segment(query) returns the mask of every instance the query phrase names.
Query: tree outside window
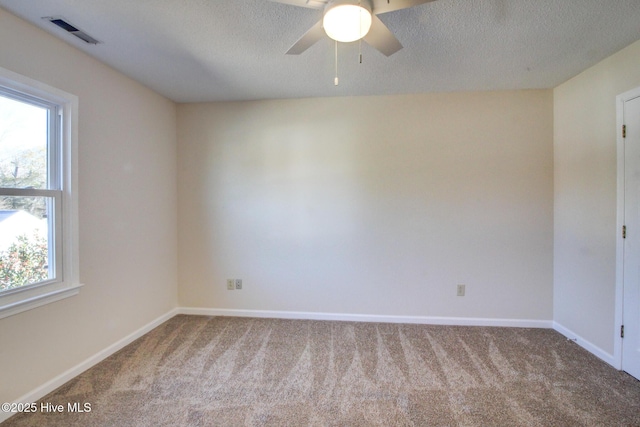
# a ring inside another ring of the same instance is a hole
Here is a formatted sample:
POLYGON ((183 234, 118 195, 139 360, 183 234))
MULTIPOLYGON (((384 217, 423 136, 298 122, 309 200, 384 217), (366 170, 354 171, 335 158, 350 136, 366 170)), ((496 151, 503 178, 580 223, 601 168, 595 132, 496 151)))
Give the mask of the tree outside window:
MULTIPOLYGON (((52 275, 49 266, 50 251, 48 214, 49 206, 48 198, 28 195, 4 194, 0 196, 0 292, 48 280, 52 275)), ((48 141, 52 131, 51 120, 51 109, 22 100, 0 95, 0 189, 47 189, 50 182, 48 170, 48 141)))

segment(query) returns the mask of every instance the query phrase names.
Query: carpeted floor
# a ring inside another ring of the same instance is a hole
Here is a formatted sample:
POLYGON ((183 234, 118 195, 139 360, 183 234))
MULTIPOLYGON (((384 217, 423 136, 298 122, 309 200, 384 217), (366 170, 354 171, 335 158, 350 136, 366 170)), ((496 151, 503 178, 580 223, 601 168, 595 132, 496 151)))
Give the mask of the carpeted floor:
POLYGON ((640 382, 624 373, 619 372, 554 331, 537 329, 466 327, 188 316, 175 317, 44 398, 39 404, 63 404, 64 413, 19 414, 4 422, 2 427, 27 426, 525 426, 640 426, 640 382), (90 412, 68 413, 68 405, 90 403, 90 412))

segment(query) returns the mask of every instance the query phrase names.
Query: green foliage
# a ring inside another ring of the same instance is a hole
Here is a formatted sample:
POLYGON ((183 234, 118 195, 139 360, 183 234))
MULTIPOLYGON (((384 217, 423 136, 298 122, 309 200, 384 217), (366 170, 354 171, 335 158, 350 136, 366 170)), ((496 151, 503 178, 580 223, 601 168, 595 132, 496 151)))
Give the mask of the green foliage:
MULTIPOLYGON (((43 143, 34 147, 33 134, 27 130, 40 125, 31 113, 25 115, 24 108, 42 110, 27 104, 6 99, 0 97, 5 103, 0 112, 0 188, 47 188, 47 145, 43 143)), ((30 235, 22 234, 5 250, 0 252, 0 291, 40 282, 48 278, 48 247, 46 238, 37 234, 30 235)), ((46 197, 10 196, 0 196, 0 210, 26 211, 40 220, 46 216, 46 197)), ((45 134, 35 140, 44 142, 45 134)))
POLYGON ((0 251, 0 291, 11 289, 45 280, 48 278, 48 247, 46 238, 35 234, 30 237, 26 235, 18 236, 15 242, 5 251, 0 251))

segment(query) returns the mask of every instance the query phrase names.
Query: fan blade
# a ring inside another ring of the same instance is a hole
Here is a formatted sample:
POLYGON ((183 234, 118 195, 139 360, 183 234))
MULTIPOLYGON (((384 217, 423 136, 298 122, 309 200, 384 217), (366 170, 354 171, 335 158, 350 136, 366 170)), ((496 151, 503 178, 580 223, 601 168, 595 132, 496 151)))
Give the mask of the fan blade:
POLYGON ((415 6, 430 2, 435 0, 372 0, 373 7, 372 8, 373 13, 377 15, 378 14, 390 12, 415 6))
POLYGON ((300 54, 306 50, 322 38, 326 34, 323 28, 322 21, 321 19, 303 35, 286 53, 287 54, 296 55, 300 54))
POLYGON ((278 3, 286 4, 296 6, 309 8, 313 9, 317 9, 319 10, 324 8, 329 1, 330 0, 270 0, 270 1, 278 3))
POLYGON ((385 55, 388 56, 392 55, 403 47, 393 34, 377 16, 373 15, 372 18, 372 24, 370 30, 364 39, 367 43, 385 55))

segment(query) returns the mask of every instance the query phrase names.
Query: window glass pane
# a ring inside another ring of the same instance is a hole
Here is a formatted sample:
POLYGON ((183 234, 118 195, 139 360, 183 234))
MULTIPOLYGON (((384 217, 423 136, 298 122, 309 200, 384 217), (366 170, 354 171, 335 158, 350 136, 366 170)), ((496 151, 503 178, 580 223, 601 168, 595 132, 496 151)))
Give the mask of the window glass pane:
POLYGON ((4 96, 0 96, 0 187, 11 188, 31 188, 42 189, 47 187, 47 151, 48 129, 48 109, 12 99, 4 96))
POLYGON ((4 206, 15 204, 16 208, 3 208, 0 212, 0 292, 39 282, 53 278, 53 267, 50 262, 50 256, 53 246, 51 240, 49 213, 53 208, 53 198, 43 197, 27 197, 1 196, 0 201, 4 206), (34 206, 42 207, 37 209, 35 214, 28 209, 34 206))

